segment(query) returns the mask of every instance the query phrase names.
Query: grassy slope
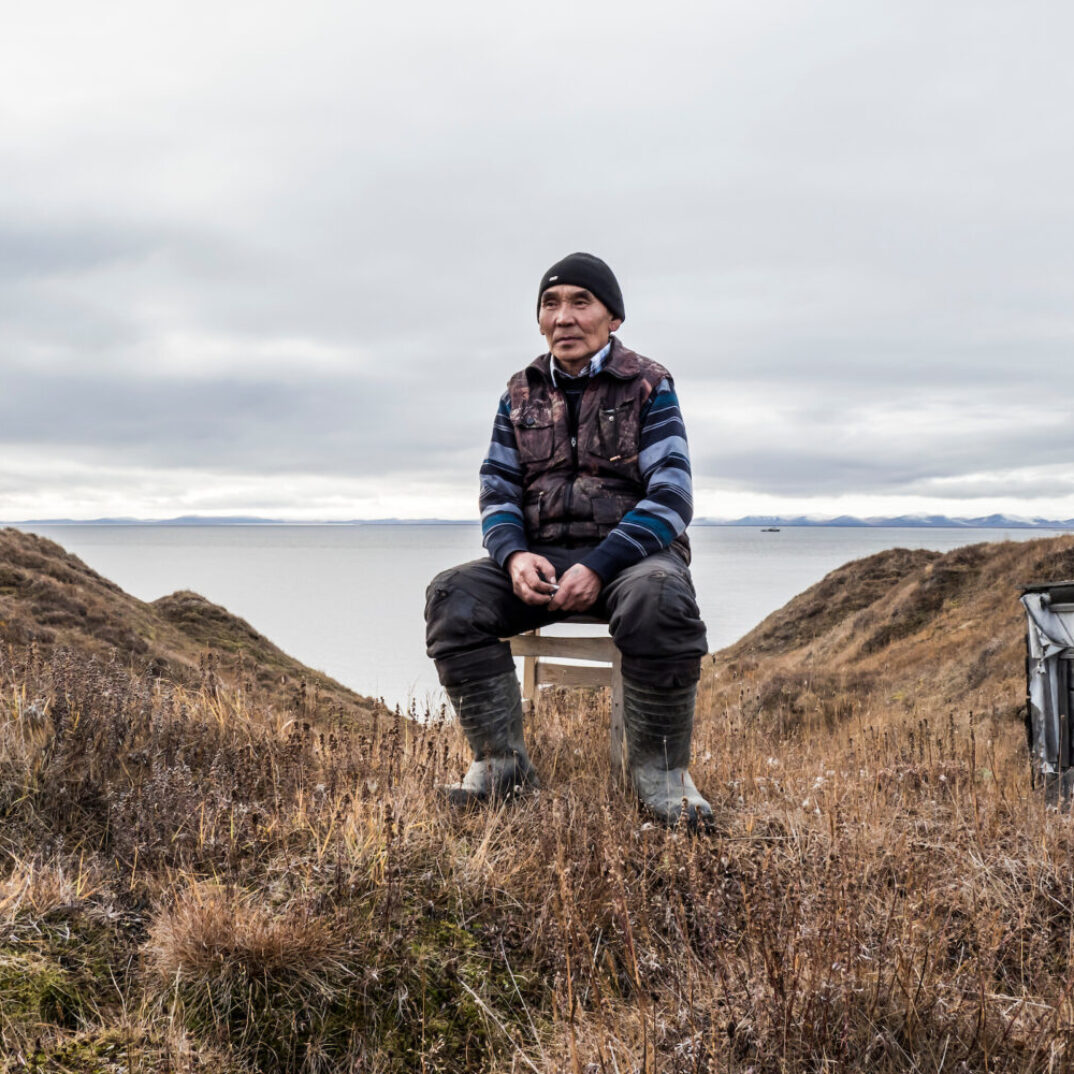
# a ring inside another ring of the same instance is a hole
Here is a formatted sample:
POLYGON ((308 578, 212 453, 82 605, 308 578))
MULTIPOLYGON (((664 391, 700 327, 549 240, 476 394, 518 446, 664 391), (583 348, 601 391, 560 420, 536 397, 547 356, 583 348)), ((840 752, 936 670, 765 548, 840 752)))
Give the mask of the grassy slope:
POLYGON ((207 678, 255 693, 262 703, 271 704, 280 713, 333 715, 367 720, 375 704, 287 655, 243 620, 197 594, 183 590, 147 604, 129 595, 51 540, 9 528, 0 529, 0 643, 20 647, 33 643, 43 655, 61 648, 105 658, 115 657, 137 669, 147 668, 176 682, 190 684, 207 678))
POLYGON ((1024 614, 1017 600, 1020 586, 1033 581, 1062 579, 1074 575, 1074 538, 972 545, 944 554, 922 550, 892 549, 838 568, 715 658, 708 687, 717 704, 737 706, 763 720, 780 719, 783 725, 835 720, 852 707, 887 719, 908 712, 994 713, 1020 721, 1024 696, 1024 614))
POLYGON ((125 1070, 584 1071, 987 1071, 1025 1074, 1070 1069, 1074 1058, 1072 836, 1069 817, 1047 812, 1029 784, 1019 706, 1024 690, 1017 582, 1074 575, 1074 539, 1061 539, 933 553, 888 552, 841 568, 713 661, 702 682, 693 772, 721 817, 722 833, 708 840, 649 828, 608 772, 605 699, 580 693, 544 696, 528 736, 546 789, 514 806, 459 817, 437 801, 436 786, 463 768, 465 754, 457 731, 382 716, 363 730, 322 735, 279 721, 244 692, 178 686, 79 658, 11 653, 0 664, 0 1039, 11 1069, 125 1070))

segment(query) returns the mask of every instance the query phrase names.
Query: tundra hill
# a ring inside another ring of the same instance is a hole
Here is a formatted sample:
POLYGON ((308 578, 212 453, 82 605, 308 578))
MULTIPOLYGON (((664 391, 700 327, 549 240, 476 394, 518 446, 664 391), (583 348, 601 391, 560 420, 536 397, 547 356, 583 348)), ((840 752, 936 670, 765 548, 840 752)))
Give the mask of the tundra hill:
POLYGON ((189 689, 58 648, 72 640, 116 647, 81 619, 111 623, 132 662, 178 658, 244 635, 205 616, 197 598, 174 597, 171 618, 126 596, 49 543, 0 532, 4 631, 55 649, 46 658, 0 647, 0 1071, 165 1074, 320 1074, 327 1071, 457 1074, 659 1071, 663 1074, 904 1074, 921 1071, 1051 1074, 1074 1069, 1074 901, 1071 896, 1074 824, 1032 788, 1016 708, 1024 692, 1017 583, 1074 575, 1074 537, 936 553, 893 551, 842 567, 705 667, 691 769, 719 819, 717 831, 701 838, 649 824, 609 761, 605 692, 546 690, 526 734, 544 788, 498 808, 454 812, 438 791, 469 763, 461 729, 396 717, 319 733, 304 721, 280 722, 275 707, 223 687, 189 689), (48 625, 39 621, 63 599, 85 605, 48 625), (147 646, 137 655, 122 628, 147 646))
POLYGON ((876 716, 930 712, 975 713, 1019 721, 1024 710, 1024 613, 1018 601, 1020 585, 1074 577, 1074 538, 1066 537, 969 545, 944 554, 926 550, 892 549, 843 565, 774 613, 741 640, 715 655, 709 681, 714 708, 735 709, 745 718, 777 721, 781 730, 837 724, 856 712, 876 716))
POLYGON ((114 655, 138 670, 149 669, 155 674, 186 685, 217 680, 242 689, 278 711, 295 710, 310 715, 332 712, 344 718, 363 720, 374 712, 376 702, 358 695, 286 654, 242 619, 194 592, 180 591, 148 603, 136 599, 51 540, 10 528, 0 529, 0 643, 19 648, 33 644, 43 656, 59 648, 106 659, 114 655))

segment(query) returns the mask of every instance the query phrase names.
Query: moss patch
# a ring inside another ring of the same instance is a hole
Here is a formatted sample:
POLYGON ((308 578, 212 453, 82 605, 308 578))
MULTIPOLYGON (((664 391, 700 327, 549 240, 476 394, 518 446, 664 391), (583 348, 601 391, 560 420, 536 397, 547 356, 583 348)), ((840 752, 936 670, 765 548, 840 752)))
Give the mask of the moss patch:
POLYGON ((174 1068, 161 1043, 146 1038, 140 1031, 126 1032, 110 1029, 67 1035, 48 1042, 37 1041, 31 1051, 24 1056, 10 1058, 0 1069, 5 1074, 19 1072, 65 1072, 69 1074, 129 1074, 134 1071, 150 1074, 172 1072, 174 1068))
POLYGON ((6 1050, 17 1047, 49 1026, 72 1028, 77 1025, 84 1012, 84 1001, 73 975, 56 961, 31 952, 20 952, 0 948, 0 1044, 6 1050))
POLYGON ((12 924, 5 944, 0 947, 0 1043, 5 1051, 24 1045, 43 1031, 87 1029, 117 1005, 117 987, 127 978, 134 947, 114 922, 97 921, 85 906, 59 907, 31 920, 21 916, 12 924))

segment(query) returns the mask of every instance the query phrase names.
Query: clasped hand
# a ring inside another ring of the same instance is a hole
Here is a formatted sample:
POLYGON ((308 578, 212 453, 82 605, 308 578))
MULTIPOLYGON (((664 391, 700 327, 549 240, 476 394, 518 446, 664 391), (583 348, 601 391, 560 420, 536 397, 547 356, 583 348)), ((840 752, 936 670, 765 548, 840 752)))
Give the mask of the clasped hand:
POLYGON ((557 582, 555 568, 545 557, 531 552, 512 553, 506 565, 515 594, 527 604, 547 607, 552 611, 581 613, 590 608, 596 600, 602 587, 600 577, 589 568, 579 564, 570 567, 557 582))

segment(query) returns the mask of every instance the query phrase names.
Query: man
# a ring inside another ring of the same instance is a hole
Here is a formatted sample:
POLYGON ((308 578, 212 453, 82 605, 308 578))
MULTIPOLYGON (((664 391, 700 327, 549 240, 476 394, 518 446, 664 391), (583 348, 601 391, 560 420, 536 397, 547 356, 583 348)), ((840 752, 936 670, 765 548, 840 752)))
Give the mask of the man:
POLYGON ((452 803, 462 805, 508 795, 539 782, 523 742, 520 691, 508 643, 500 640, 578 612, 608 617, 612 636, 622 655, 625 729, 629 776, 640 802, 663 823, 675 825, 685 807, 690 826, 711 824, 712 812, 688 773, 696 686, 707 642, 688 569, 689 545, 684 531, 692 516, 692 491, 686 437, 671 377, 662 366, 627 349, 613 334, 626 318, 621 289, 609 266, 593 255, 575 252, 551 267, 540 280, 537 319, 549 350, 511 378, 496 415, 490 451, 481 468, 482 531, 489 557, 442 572, 427 589, 427 647, 475 757, 462 782, 444 789, 452 803))

